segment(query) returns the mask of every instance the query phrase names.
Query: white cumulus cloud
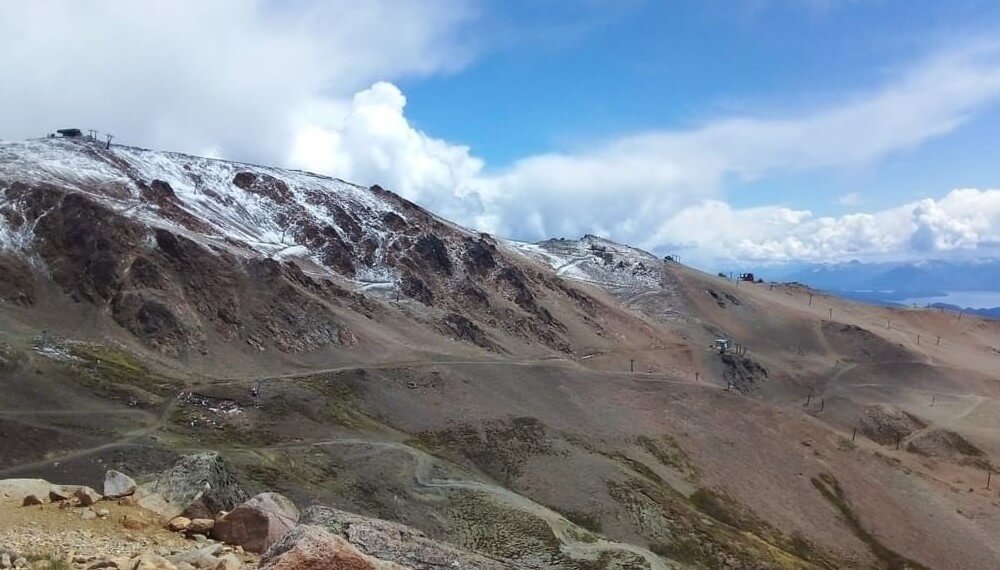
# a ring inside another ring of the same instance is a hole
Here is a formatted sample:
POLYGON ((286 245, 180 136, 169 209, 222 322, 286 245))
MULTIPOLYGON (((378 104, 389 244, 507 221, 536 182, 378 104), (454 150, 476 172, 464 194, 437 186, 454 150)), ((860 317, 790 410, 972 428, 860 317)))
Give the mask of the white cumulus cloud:
POLYGON ((854 213, 837 217, 814 217, 810 211, 795 211, 774 207, 735 209, 720 201, 708 200, 683 210, 666 223, 665 231, 668 235, 697 242, 701 258, 760 261, 839 260, 850 258, 878 258, 951 253, 961 250, 995 256, 1000 245, 1000 190, 956 189, 939 199, 929 198, 873 213, 854 213))
POLYGON ((476 16, 472 0, 366 0, 362 2, 311 0, 174 0, 159 2, 134 2, 130 0, 32 0, 28 2, 0 2, 0 136, 10 138, 38 137, 56 128, 72 126, 112 131, 123 141, 197 153, 214 152, 233 159, 266 162, 281 161, 302 123, 322 124, 323 116, 349 104, 352 94, 380 79, 415 76, 458 69, 472 57, 468 44, 462 40, 463 26, 476 16))
MULTIPOLYGON (((118 0, 34 0, 30 2, 0 2, 0 76, 7 78, 0 90, 0 137, 35 137, 62 125, 117 131, 126 142, 242 160, 288 165, 391 189, 458 223, 522 240, 597 233, 662 252, 683 246, 706 260, 736 256, 755 259, 834 258, 855 253, 892 254, 970 250, 996 246, 995 191, 959 191, 882 212, 819 219, 809 211, 770 206, 736 210, 727 204, 722 182, 759 180, 782 173, 858 167, 951 132, 1000 99, 1000 43, 982 43, 940 52, 888 75, 881 87, 859 92, 824 107, 787 114, 725 116, 685 128, 656 128, 579 147, 524 157, 508 165, 489 165, 468 146, 416 129, 406 117, 406 96, 391 82, 408 77, 459 70, 474 57, 466 35, 477 14, 476 0, 371 1, 179 0, 153 3, 118 0)), ((841 202, 853 208, 860 204, 850 193, 841 202)))
MULTIPOLYGON (((734 211, 723 199, 719 186, 728 175, 751 180, 782 172, 852 166, 869 162, 955 129, 978 110, 1000 98, 1000 51, 979 47, 937 55, 909 69, 881 89, 834 106, 788 118, 766 119, 749 118, 721 119, 686 131, 654 131, 628 136, 574 152, 529 156, 502 170, 490 169, 465 146, 442 141, 414 128, 405 117, 405 96, 391 84, 381 82, 357 94, 349 107, 331 116, 325 126, 300 129, 290 160, 295 165, 370 184, 379 183, 444 215, 472 227, 523 240, 596 233, 663 252, 682 248, 696 251, 694 257, 706 264, 717 257, 763 260, 834 259, 849 255, 940 252, 986 246, 991 239, 991 223, 958 206, 962 192, 875 214, 856 213, 838 218, 814 218, 813 212, 770 206, 734 211)), ((851 193, 840 200, 843 205, 859 206, 861 197, 851 193)), ((996 194, 984 192, 977 206, 989 208, 996 194)))

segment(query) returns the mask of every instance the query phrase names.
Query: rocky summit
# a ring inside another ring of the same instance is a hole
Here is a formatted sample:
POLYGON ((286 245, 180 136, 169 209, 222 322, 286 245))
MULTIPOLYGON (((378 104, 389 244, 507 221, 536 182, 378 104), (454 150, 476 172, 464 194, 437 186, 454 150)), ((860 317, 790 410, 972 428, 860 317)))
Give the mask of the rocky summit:
POLYGON ((377 186, 365 187, 310 173, 110 144, 71 136, 0 143, 0 567, 158 569, 396 569, 935 568, 1000 568, 996 469, 999 323, 967 313, 860 305, 802 286, 712 275, 596 235, 525 243, 471 231, 377 186))

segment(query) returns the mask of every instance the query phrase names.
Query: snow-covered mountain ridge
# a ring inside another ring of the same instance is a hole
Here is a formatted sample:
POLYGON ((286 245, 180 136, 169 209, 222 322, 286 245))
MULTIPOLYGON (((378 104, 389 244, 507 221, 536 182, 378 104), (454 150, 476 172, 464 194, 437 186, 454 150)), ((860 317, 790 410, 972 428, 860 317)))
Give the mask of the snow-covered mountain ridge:
POLYGON ((277 339, 278 349, 299 351, 355 342, 356 332, 344 322, 359 313, 369 320, 386 305, 436 332, 493 351, 503 351, 506 341, 539 343, 562 352, 571 351, 570 329, 600 335, 601 325, 594 317, 598 302, 564 282, 560 275, 611 289, 656 284, 659 268, 656 257, 591 236, 577 242, 554 240, 533 245, 500 240, 455 225, 378 186, 367 188, 309 173, 116 145, 109 147, 84 139, 52 138, 0 143, 0 267, 0 299, 31 304, 39 281, 52 281, 73 298, 106 307, 115 321, 151 345, 176 353, 191 349, 206 351, 214 331, 225 341, 240 338, 261 350, 269 339, 277 339))
MULTIPOLYGON (((393 195, 314 174, 122 146, 106 147, 80 139, 44 139, 14 142, 0 142, 0 184, 16 182, 51 184, 84 193, 120 214, 158 228, 170 230, 205 245, 238 254, 280 258, 291 254, 307 257, 321 267, 361 281, 396 281, 397 275, 382 262, 393 237, 385 230, 386 222, 406 222, 405 206, 393 195), (342 249, 352 250, 357 246, 365 249, 361 264, 349 263, 342 249)), ((0 224, 0 245, 10 247, 29 243, 31 227, 12 227, 9 221, 0 224)), ((0 207, 17 209, 9 203, 0 207)))

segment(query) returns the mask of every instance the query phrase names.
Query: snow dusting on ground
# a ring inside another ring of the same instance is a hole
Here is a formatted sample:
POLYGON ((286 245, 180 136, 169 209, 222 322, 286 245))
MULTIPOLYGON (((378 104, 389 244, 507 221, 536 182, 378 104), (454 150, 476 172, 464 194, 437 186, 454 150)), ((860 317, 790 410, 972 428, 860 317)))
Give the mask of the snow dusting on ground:
POLYGON ((564 278, 593 283, 620 292, 626 292, 658 289, 660 285, 662 260, 647 252, 588 234, 579 240, 553 239, 533 244, 509 240, 505 242, 508 248, 548 265, 564 278))
MULTIPOLYGON (((168 229, 215 249, 224 249, 238 255, 258 255, 280 259, 311 256, 310 250, 287 234, 289 212, 309 220, 315 227, 334 227, 344 237, 348 232, 334 210, 337 206, 352 216, 361 229, 364 238, 372 238, 380 250, 392 236, 386 232, 380 216, 387 211, 395 211, 393 205, 369 189, 335 179, 298 171, 266 167, 116 145, 108 149, 102 144, 84 139, 49 138, 0 143, 0 190, 16 182, 50 184, 71 191, 85 193, 111 209, 156 228, 168 229), (282 204, 269 196, 244 190, 233 182, 238 173, 272 177, 286 184, 291 193, 291 201, 282 204), (154 180, 167 182, 175 197, 170 200, 179 207, 181 216, 143 197, 141 185, 150 186, 154 180), (192 220, 196 221, 197 229, 192 229, 192 220)), ((16 231, 0 215, 0 248, 28 250, 30 242, 29 227, 16 231)), ((396 276, 387 267, 370 268, 365 280, 396 281, 396 276)), ((0 206, 16 210, 17 206, 0 198, 0 206)))
MULTIPOLYGON (((388 211, 406 219, 406 213, 377 192, 332 178, 296 171, 117 145, 110 147, 83 139, 49 138, 0 143, 0 190, 17 182, 55 185, 67 191, 84 193, 111 209, 156 228, 167 229, 216 250, 224 250, 238 256, 262 256, 278 260, 305 259, 334 273, 315 252, 289 234, 289 219, 303 220, 313 228, 334 228, 346 242, 375 244, 369 263, 358 267, 352 283, 356 290, 373 292, 396 288, 400 278, 394 269, 383 262, 387 246, 396 238, 381 217, 388 211), (246 190, 235 183, 236 175, 279 181, 287 187, 287 194, 246 190), (162 200, 149 197, 154 180, 170 185, 162 200)), ((661 260, 644 251, 590 235, 577 240, 554 239, 534 244, 512 241, 501 241, 507 250, 547 264, 563 277, 597 284, 626 294, 659 287, 661 260)), ((31 227, 15 229, 0 215, 0 248, 30 251, 31 227)), ((17 209, 6 194, 0 196, 0 208, 17 209)), ((475 234, 464 228, 455 228, 471 236, 475 234)))

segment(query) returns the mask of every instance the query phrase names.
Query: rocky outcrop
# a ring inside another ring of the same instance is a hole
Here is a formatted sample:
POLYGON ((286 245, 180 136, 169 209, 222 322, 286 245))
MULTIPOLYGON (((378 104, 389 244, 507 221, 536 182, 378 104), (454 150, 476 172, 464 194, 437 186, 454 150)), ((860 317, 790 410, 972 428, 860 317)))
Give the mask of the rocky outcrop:
POLYGON ((971 460, 979 459, 982 465, 989 468, 989 460, 984 452, 955 431, 937 428, 924 431, 914 435, 907 444, 906 449, 912 453, 930 457, 936 457, 951 460, 971 460))
POLYGON ((277 493, 263 493, 236 507, 220 519, 214 526, 212 533, 213 537, 229 544, 238 545, 250 552, 261 553, 277 542, 295 526, 299 519, 300 513, 291 501, 277 493))
MULTIPOLYGON (((346 569, 351 570, 499 570, 522 567, 514 562, 493 559, 431 539, 418 530, 396 523, 367 517, 331 508, 315 506, 302 513, 290 500, 277 493, 261 493, 218 516, 204 518, 174 517, 166 525, 167 529, 198 543, 198 548, 159 548, 122 558, 120 553, 70 554, 76 567, 163 570, 239 570, 250 553, 264 553, 259 568, 274 570, 346 569)), ((149 483, 140 486, 139 493, 152 486, 174 500, 173 509, 189 500, 188 506, 228 505, 242 494, 242 488, 216 453, 187 456, 149 483)), ((43 492, 50 492, 61 504, 59 510, 74 507, 84 521, 112 518, 109 509, 83 504, 89 500, 111 500, 84 486, 52 485, 45 480, 0 480, 0 492, 3 496, 34 497, 43 492)), ((109 494, 129 488, 127 475, 109 471, 109 494)), ((120 521, 123 527, 133 532, 147 531, 149 524, 129 525, 130 520, 141 520, 129 514, 120 521)), ((45 502, 26 501, 30 507, 45 502)), ((129 494, 118 502, 133 499, 129 494)), ((156 494, 165 503, 164 495, 156 494)))
POLYGON ((178 567, 162 556, 152 553, 145 553, 129 561, 127 567, 131 570, 177 570, 178 567))
POLYGON ((218 567, 221 558, 229 555, 229 549, 220 544, 212 544, 200 548, 183 551, 168 555, 166 558, 169 562, 179 567, 191 567, 201 569, 209 569, 213 570, 218 567))
POLYGON ((346 540, 318 526, 303 525, 295 528, 267 551, 262 558, 259 567, 262 570, 404 570, 404 568, 394 563, 375 559, 365 554, 353 546, 346 540))
POLYGON ((486 333, 476 324, 461 314, 455 313, 450 313, 441 320, 442 327, 454 338, 458 340, 466 341, 495 352, 500 352, 500 347, 488 337, 486 333))
POLYGON ((345 539, 366 555, 417 570, 499 570, 519 567, 516 563, 491 559, 429 538, 420 531, 397 523, 365 517, 333 508, 314 506, 305 510, 301 519, 301 524, 319 526, 345 539))
POLYGON ((256 174, 244 171, 236 174, 233 180, 233 184, 242 189, 252 193, 267 197, 279 204, 284 204, 292 199, 292 194, 287 184, 280 180, 272 176, 265 174, 256 174))
POLYGON ((183 514, 186 518, 213 518, 219 511, 229 511, 247 499, 247 493, 225 459, 215 452, 208 452, 183 457, 173 466, 139 487, 140 505, 168 519, 183 514))
POLYGON ((0 481, 0 498, 5 499, 21 500, 28 495, 34 495, 41 498, 47 498, 52 488, 52 484, 45 480, 41 479, 5 479, 0 481))
POLYGON ((860 432, 879 444, 890 446, 895 444, 912 434, 926 427, 928 423, 921 418, 893 406, 879 404, 866 407, 860 418, 860 432))
POLYGON ((35 282, 29 265, 24 259, 0 253, 0 301, 10 302, 20 305, 32 305, 35 301, 35 282))
POLYGON ((761 384, 768 380, 768 372, 759 363, 747 356, 725 353, 720 357, 724 367, 723 376, 729 386, 741 393, 747 394, 754 393, 760 389, 761 384))

